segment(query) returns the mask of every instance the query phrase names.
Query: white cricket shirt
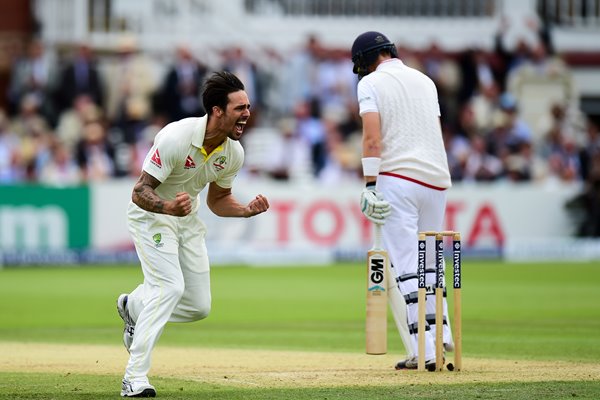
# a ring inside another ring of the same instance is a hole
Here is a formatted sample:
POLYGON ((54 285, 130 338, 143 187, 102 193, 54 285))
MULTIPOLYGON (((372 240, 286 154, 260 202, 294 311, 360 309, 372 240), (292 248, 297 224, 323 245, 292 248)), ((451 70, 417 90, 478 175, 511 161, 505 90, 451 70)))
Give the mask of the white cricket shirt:
POLYGON ((143 170, 157 179, 162 183, 154 190, 162 199, 173 200, 178 192, 186 192, 192 197, 192 213, 198 210, 198 195, 208 183, 213 182, 223 188, 230 188, 236 175, 243 165, 244 157, 244 152, 240 143, 228 138, 210 154, 207 154, 202 146, 204 139, 208 117, 188 118, 168 124, 157 134, 154 143, 143 164, 143 170))
POLYGON ((408 67, 401 60, 393 58, 380 64, 375 71, 360 80, 357 89, 360 115, 371 112, 376 112, 380 115, 382 142, 381 173, 396 176, 438 189, 445 189, 451 187, 451 180, 439 121, 440 113, 436 87, 432 80, 418 70, 408 67))

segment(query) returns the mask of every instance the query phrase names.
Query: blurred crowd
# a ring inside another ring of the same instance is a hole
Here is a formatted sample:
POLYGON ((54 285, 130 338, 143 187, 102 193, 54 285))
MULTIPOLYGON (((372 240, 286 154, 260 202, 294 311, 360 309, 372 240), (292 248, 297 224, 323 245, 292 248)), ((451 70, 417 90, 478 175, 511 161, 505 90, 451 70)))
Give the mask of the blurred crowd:
MULTIPOLYGON (((115 53, 101 54, 84 43, 60 53, 36 39, 31 40, 24 53, 13 63, 5 110, 0 108, 0 184, 31 182, 56 185, 67 185, 138 175, 144 158, 157 132, 168 122, 205 113, 200 98, 200 87, 205 76, 213 70, 223 69, 233 71, 244 82, 252 104, 253 117, 243 139, 247 144, 246 174, 265 176, 279 180, 309 179, 326 183, 361 179, 360 154, 361 124, 356 101, 356 77, 352 72, 349 50, 325 46, 316 35, 310 35, 302 48, 291 50, 286 54, 270 49, 251 52, 237 47, 222 49, 217 63, 208 63, 186 46, 178 46, 168 60, 159 63, 150 55, 140 51, 134 38, 123 39, 115 53)), ((427 49, 417 50, 398 43, 399 56, 403 62, 424 72, 437 83, 442 116, 442 125, 453 182, 506 181, 531 182, 578 182, 597 187, 600 181, 600 136, 597 123, 581 113, 569 66, 554 52, 549 34, 540 29, 536 42, 518 41, 509 47, 505 44, 503 29, 499 29, 494 49, 469 48, 448 53, 433 42, 427 49), (523 112, 536 108, 535 97, 527 97, 526 84, 562 90, 554 101, 536 114, 523 112)))

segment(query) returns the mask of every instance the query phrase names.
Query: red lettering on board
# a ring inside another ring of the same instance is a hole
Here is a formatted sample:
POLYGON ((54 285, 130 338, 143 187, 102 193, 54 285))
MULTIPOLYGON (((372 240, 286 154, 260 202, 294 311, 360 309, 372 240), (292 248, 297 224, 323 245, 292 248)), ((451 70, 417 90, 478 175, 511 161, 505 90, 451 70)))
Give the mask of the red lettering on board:
POLYGON ((464 202, 448 202, 446 206, 445 215, 446 222, 445 223, 446 230, 450 230, 453 231, 457 229, 456 218, 458 213, 464 209, 464 202))
POLYGON ((504 233, 497 215, 492 205, 484 203, 477 212, 470 234, 468 236, 467 244, 469 247, 473 247, 477 241, 486 236, 492 237, 500 248, 504 242, 504 233))
POLYGON ((344 228, 344 217, 337 204, 330 201, 321 200, 310 205, 305 214, 303 220, 303 227, 308 239, 320 245, 333 245, 339 240, 344 228), (333 219, 333 226, 330 232, 326 233, 320 232, 316 227, 316 217, 321 213, 328 213, 333 219))
POLYGON ((295 206, 294 202, 277 201, 272 203, 269 210, 277 215, 276 219, 277 223, 276 232, 276 241, 282 243, 286 243, 290 241, 290 229, 289 218, 291 213, 295 206))

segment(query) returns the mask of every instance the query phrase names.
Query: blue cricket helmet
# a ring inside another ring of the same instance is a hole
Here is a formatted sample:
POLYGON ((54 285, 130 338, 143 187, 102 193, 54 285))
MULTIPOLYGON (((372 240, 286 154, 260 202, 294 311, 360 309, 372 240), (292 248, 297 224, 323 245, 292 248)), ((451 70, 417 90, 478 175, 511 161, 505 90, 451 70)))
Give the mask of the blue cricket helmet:
POLYGON ((372 63, 376 61, 379 54, 383 49, 389 51, 393 58, 397 58, 397 51, 395 45, 382 33, 374 31, 369 31, 364 33, 363 33, 356 38, 351 49, 352 62, 354 63, 353 72, 361 77, 365 76, 367 73, 367 69, 372 63))

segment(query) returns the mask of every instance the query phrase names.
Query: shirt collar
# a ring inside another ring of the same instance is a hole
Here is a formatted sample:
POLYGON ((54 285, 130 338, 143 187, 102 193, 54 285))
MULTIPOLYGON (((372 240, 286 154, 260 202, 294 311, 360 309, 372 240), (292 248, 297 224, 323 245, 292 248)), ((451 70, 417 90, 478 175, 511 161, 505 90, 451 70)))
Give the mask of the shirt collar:
POLYGON ((211 155, 224 150, 224 146, 225 142, 224 143, 218 146, 209 154, 208 155, 204 147, 201 147, 200 150, 201 154, 203 155, 205 160, 209 158, 211 155))
POLYGON ((207 124, 208 120, 208 115, 199 118, 197 126, 194 133, 192 137, 192 145, 199 148, 205 159, 209 158, 212 154, 223 151, 226 143, 228 139, 214 149, 211 154, 207 154, 207 153, 203 146, 204 136, 205 138, 207 124))
POLYGON ((376 70, 381 70, 386 69, 392 67, 397 63, 401 63, 399 64, 403 65, 403 63, 400 59, 396 58, 391 58, 381 62, 377 67, 376 70))
POLYGON ((193 135, 191 143, 192 145, 198 148, 202 148, 203 143, 207 125, 208 115, 198 118, 198 122, 193 135))

